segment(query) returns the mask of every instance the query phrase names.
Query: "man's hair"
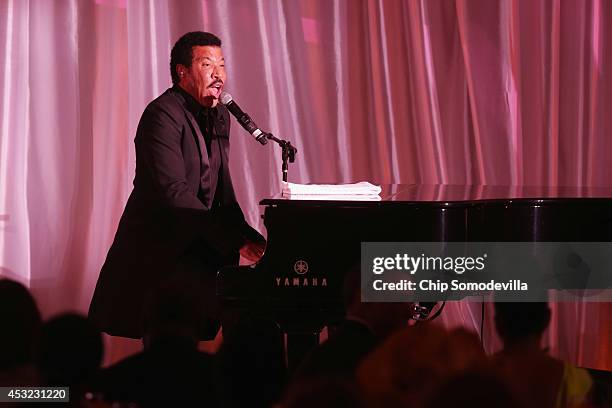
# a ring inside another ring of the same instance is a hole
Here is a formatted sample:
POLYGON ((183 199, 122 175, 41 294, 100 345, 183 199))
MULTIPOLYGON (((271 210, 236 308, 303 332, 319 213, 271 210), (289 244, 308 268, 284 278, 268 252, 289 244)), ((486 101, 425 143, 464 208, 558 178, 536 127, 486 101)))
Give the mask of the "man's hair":
POLYGON ((495 322, 498 333, 502 339, 509 340, 519 340, 531 336, 541 336, 547 327, 550 321, 550 310, 546 302, 496 302, 494 306, 495 308, 495 322))
POLYGON ((176 85, 180 80, 175 68, 179 63, 187 67, 191 67, 194 46, 212 46, 221 47, 221 40, 212 33, 198 31, 187 33, 180 37, 174 45, 171 51, 170 68, 173 84, 176 85))

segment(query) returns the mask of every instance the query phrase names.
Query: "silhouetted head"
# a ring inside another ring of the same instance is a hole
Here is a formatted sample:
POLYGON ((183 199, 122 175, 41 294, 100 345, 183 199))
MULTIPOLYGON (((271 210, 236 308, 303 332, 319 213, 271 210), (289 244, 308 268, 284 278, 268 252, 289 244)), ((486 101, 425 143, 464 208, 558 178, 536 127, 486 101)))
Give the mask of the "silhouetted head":
POLYGON ((188 281, 177 278, 166 282, 154 292, 147 303, 145 313, 145 344, 149 345, 164 339, 180 339, 190 342, 192 346, 196 348, 199 338, 199 330, 202 324, 203 313, 200 309, 199 293, 188 281))
POLYGON ((378 337, 385 338, 396 330, 407 326, 410 319, 413 315, 414 309, 414 303, 410 302, 363 302, 361 299, 361 288, 362 284, 360 264, 357 264, 345 275, 343 287, 343 299, 347 315, 358 318, 368 324, 378 337))
POLYGON ((285 384, 286 376, 284 345, 284 336, 276 323, 270 320, 251 316, 243 316, 229 332, 223 331, 223 342, 216 356, 217 360, 217 373, 219 392, 219 398, 222 405, 228 407, 269 407, 278 400, 285 384))
POLYGON ((321 408, 360 408, 366 406, 364 399, 354 381, 343 377, 330 376, 306 380, 301 380, 293 383, 287 392, 281 405, 284 408, 308 408, 312 407, 321 408))
POLYGON ((375 400, 387 396, 398 401, 404 406, 420 406, 421 402, 442 382, 484 363, 485 356, 478 338, 474 333, 461 329, 449 331, 430 322, 402 329, 391 335, 362 361, 356 373, 359 384, 370 399, 375 400))
POLYGON ((93 324, 84 316, 78 314, 68 313, 53 318, 43 325, 38 362, 39 369, 49 385, 76 385, 88 380, 99 369, 103 355, 103 344, 101 335, 93 324))
POLYGON ((42 322, 40 313, 34 300, 27 288, 18 282, 7 279, 0 279, 0 325, 1 329, 0 340, 0 368, 9 368, 33 362, 42 322))
POLYGON ((550 322, 551 313, 547 303, 541 302, 495 302, 495 323, 496 329, 501 339, 506 344, 530 338, 535 340, 539 340, 550 322))

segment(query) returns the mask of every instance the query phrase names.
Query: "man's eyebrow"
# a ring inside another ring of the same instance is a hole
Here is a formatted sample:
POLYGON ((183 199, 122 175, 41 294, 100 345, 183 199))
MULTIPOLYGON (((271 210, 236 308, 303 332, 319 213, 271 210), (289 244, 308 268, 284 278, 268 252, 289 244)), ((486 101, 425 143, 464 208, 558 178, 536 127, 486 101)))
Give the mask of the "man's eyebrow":
MULTIPOLYGON (((195 61, 198 62, 202 60, 208 60, 212 61, 214 60, 210 57, 206 56, 201 56, 203 57, 197 57, 196 56, 195 61)), ((218 61, 223 61, 224 63, 224 59, 223 57, 218 61)))

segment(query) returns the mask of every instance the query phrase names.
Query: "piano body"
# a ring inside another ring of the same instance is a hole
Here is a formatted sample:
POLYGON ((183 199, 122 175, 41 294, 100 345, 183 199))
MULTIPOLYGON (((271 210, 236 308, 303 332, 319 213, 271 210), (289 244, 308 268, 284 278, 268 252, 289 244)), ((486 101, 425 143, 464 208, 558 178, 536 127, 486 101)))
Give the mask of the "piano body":
POLYGON ((316 343, 321 329, 340 320, 344 314, 341 292, 345 272, 360 262, 361 242, 456 242, 469 241, 492 242, 532 242, 539 241, 612 242, 612 189, 602 188, 433 185, 385 185, 379 201, 327 201, 286 199, 279 196, 262 200, 264 222, 268 235, 266 253, 256 265, 222 268, 217 277, 217 298, 222 311, 234 313, 249 313, 268 317, 276 321, 287 336, 287 351, 290 369, 297 365, 305 352, 316 343))

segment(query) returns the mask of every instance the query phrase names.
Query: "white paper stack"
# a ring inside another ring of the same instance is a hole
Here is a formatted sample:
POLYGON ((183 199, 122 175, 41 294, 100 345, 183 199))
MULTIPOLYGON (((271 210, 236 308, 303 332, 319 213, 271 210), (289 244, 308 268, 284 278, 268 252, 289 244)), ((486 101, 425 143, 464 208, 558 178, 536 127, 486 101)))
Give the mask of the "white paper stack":
POLYGON ((380 193, 382 188, 367 182, 361 182, 349 184, 305 184, 283 183, 282 196, 290 199, 307 200, 353 200, 374 201, 381 200, 380 193))

